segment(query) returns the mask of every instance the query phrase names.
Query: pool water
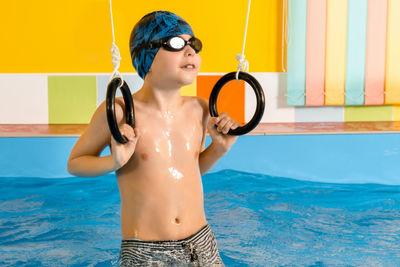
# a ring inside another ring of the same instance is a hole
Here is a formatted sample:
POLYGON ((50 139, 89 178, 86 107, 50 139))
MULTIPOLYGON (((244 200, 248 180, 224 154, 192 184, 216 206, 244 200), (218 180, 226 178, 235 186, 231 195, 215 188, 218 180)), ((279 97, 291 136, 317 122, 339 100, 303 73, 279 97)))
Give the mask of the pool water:
MULTIPOLYGON (((400 266, 400 186, 393 186, 377 184, 338 184, 310 182, 228 170, 204 175, 203 180, 206 217, 216 237, 221 256, 226 266, 400 266)), ((111 174, 94 178, 0 178, 0 266, 112 266, 118 258, 120 242, 119 194, 115 176, 111 174)))

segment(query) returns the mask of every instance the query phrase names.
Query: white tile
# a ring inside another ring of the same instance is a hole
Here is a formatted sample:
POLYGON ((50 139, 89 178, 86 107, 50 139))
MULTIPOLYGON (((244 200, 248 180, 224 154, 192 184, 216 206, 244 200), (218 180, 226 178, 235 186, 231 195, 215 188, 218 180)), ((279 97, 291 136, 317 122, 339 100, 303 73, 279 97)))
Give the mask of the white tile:
POLYGON ((48 124, 48 91, 47 74, 0 74, 0 124, 48 124))
MULTIPOLYGON (((261 85, 264 91, 265 97, 265 109, 263 117, 261 121, 265 123, 272 122, 295 122, 295 111, 294 107, 286 105, 285 97, 286 89, 286 73, 274 72, 265 72, 263 73, 249 73, 254 76, 261 85)), ((255 111, 256 105, 256 98, 253 90, 250 85, 246 83, 245 88, 245 121, 248 122, 252 117, 255 111)))
POLYGON ((295 107, 295 121, 298 122, 344 122, 344 110, 343 106, 332 106, 314 107, 295 107))
MULTIPOLYGON (((97 75, 97 106, 98 106, 105 100, 106 96, 107 88, 111 74, 107 75, 97 75)), ((123 79, 127 82, 132 95, 136 92, 142 87, 143 83, 143 79, 142 79, 136 74, 124 74, 122 75, 123 79)), ((122 94, 120 90, 117 90, 116 95, 116 97, 122 97, 122 94)))

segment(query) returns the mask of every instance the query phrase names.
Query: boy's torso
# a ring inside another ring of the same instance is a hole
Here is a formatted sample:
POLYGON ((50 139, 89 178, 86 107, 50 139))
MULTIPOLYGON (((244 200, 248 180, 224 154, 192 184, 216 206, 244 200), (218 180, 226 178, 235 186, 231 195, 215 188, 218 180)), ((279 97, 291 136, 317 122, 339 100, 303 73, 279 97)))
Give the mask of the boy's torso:
POLYGON ((121 200, 121 230, 123 239, 134 238, 142 240, 175 240, 182 239, 196 232, 207 223, 204 212, 203 201, 203 191, 199 163, 199 154, 201 150, 201 143, 205 129, 203 122, 204 109, 199 103, 197 98, 184 97, 184 104, 179 113, 173 114, 169 113, 149 112, 140 101, 135 101, 135 126, 139 129, 141 134, 132 157, 122 168, 117 171, 117 177, 121 200))

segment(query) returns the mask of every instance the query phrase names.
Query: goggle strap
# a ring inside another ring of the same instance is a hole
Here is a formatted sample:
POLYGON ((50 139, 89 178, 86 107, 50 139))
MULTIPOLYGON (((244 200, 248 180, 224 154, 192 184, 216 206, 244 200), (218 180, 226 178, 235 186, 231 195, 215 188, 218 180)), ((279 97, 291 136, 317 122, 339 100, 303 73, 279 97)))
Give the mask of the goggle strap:
MULTIPOLYGON (((153 41, 148 43, 142 44, 134 48, 133 52, 136 53, 136 51, 137 51, 144 48, 147 49, 152 49, 159 48, 171 38, 176 36, 168 37, 153 41)), ((193 37, 187 41, 182 38, 185 42, 185 45, 180 49, 176 49, 176 51, 180 51, 184 46, 189 45, 194 49, 197 51, 195 52, 201 51, 199 50, 194 48, 194 42, 195 42, 197 38, 195 37, 193 37)))

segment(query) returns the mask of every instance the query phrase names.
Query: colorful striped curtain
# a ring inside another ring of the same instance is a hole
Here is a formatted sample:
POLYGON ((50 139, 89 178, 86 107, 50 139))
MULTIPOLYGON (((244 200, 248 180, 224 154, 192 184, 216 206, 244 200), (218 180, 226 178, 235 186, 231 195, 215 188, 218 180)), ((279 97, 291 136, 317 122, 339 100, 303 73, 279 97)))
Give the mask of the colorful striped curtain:
POLYGON ((301 106, 348 105, 369 105, 400 104, 400 0, 288 0, 287 86, 287 104, 301 106))

